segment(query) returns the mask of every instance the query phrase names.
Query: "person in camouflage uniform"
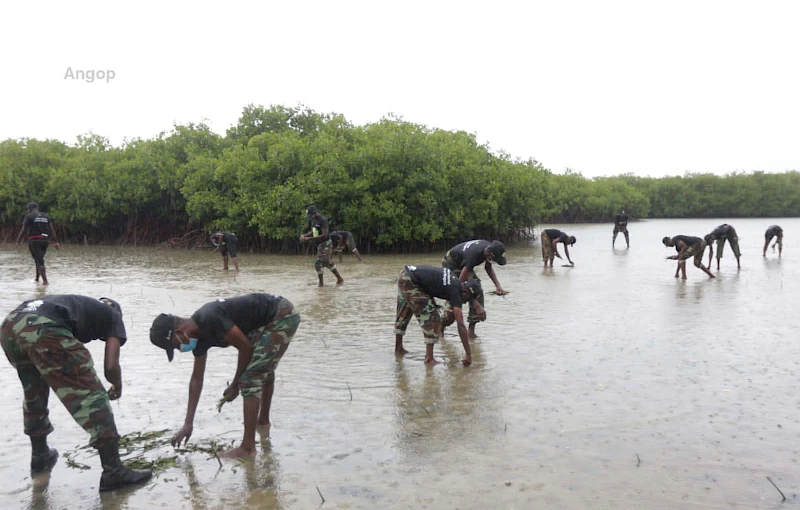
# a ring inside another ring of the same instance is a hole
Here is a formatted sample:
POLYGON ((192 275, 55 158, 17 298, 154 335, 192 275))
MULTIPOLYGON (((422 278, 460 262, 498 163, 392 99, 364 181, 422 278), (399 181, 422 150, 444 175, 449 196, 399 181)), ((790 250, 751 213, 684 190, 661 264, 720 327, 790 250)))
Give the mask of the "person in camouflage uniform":
POLYGON ((319 283, 319 287, 323 287, 323 268, 328 268, 337 278, 337 285, 345 283, 331 259, 333 255, 333 244, 330 236, 328 220, 320 214, 316 206, 310 205, 306 210, 306 214, 310 222, 311 230, 305 234, 301 235, 299 239, 304 242, 316 242, 317 256, 314 261, 314 266, 318 276, 319 283))
POLYGON ((226 401, 233 401, 241 391, 244 410, 244 436, 240 446, 221 455, 229 457, 255 457, 255 431, 257 426, 270 427, 269 411, 274 390, 275 370, 299 326, 300 317, 289 300, 279 296, 261 293, 217 300, 204 305, 188 319, 162 313, 154 320, 150 332, 151 342, 166 351, 168 360, 172 361, 175 349, 184 352, 192 352, 194 356, 194 367, 190 381, 188 406, 184 426, 172 437, 172 445, 177 446, 189 439, 193 431, 193 422, 202 389, 208 351, 212 347, 235 347, 239 352, 237 368, 231 383, 222 395, 226 401))
POLYGON ((461 304, 468 302, 479 318, 485 319, 485 311, 477 300, 482 291, 480 280, 472 279, 462 283, 451 269, 426 266, 416 266, 408 265, 399 273, 397 280, 397 313, 394 329, 396 337, 395 354, 401 356, 408 353, 403 347, 403 338, 411 318, 416 316, 423 331, 426 347, 425 363, 431 365, 438 364, 433 355, 433 346, 441 335, 442 319, 435 298, 445 299, 452 307, 453 321, 457 323, 459 335, 466 354, 462 362, 466 366, 471 364, 471 352, 467 327, 464 322, 461 304))
POLYGON ((0 327, 0 342, 8 360, 17 371, 24 390, 23 416, 25 433, 31 438, 32 450, 31 469, 33 473, 49 471, 57 461, 58 451, 48 447, 47 436, 54 430, 49 418, 48 403, 49 393, 51 388, 79 425, 91 435, 90 444, 98 449, 103 469, 99 491, 107 491, 148 480, 152 473, 148 470, 131 471, 121 463, 118 447, 119 436, 109 401, 120 398, 122 392, 121 371, 119 364, 120 347, 127 341, 120 304, 108 298, 97 299, 76 295, 54 295, 24 302, 8 315, 0 327), (98 338, 105 342, 105 376, 112 386, 106 391, 96 374, 92 357, 83 344, 98 338))

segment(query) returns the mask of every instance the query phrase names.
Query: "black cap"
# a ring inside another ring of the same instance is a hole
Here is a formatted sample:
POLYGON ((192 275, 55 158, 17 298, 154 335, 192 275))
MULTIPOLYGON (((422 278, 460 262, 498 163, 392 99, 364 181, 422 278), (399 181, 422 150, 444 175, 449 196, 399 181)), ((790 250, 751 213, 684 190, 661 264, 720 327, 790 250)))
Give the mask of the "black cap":
POLYGON ((665 237, 662 239, 662 243, 666 245, 667 243, 671 241, 671 238, 669 237, 665 237))
POLYGON ((170 314, 166 314, 162 313, 154 320, 150 330, 150 338, 152 343, 166 351, 168 360, 172 362, 174 354, 174 347, 171 341, 174 325, 174 316, 170 314))
POLYGON ((311 215, 318 212, 318 210, 315 205, 309 205, 306 210, 306 214, 309 215, 311 215))
POLYGON ((27 209, 30 210, 34 209, 38 209, 38 204, 34 202, 31 202, 27 204, 27 209))
POLYGON ((493 254, 493 259, 500 265, 506 265, 507 261, 505 253, 505 248, 503 243, 499 241, 493 241, 488 247, 489 251, 493 254))
POLYGON ((473 301, 483 294, 483 292, 480 280, 476 279, 469 279, 465 284, 466 289, 469 291, 470 296, 468 301, 473 301))
POLYGON ((115 310, 121 315, 122 313, 121 307, 118 302, 110 298, 104 297, 102 297, 98 300, 110 306, 115 310))
POLYGON ((570 240, 572 245, 574 245, 577 241, 576 237, 574 236, 570 236, 570 240))

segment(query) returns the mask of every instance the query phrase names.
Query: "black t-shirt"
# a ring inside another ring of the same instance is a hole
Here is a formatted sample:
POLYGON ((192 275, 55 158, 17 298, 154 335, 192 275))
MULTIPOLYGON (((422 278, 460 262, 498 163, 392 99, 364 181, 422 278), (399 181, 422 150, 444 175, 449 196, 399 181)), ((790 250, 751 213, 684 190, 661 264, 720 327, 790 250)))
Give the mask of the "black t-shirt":
POLYGON ((346 243, 350 233, 346 231, 337 231, 330 233, 330 238, 334 247, 337 246, 342 238, 346 243))
POLYGON ((623 213, 617 215, 615 220, 617 225, 623 227, 627 226, 628 220, 629 220, 629 216, 627 214, 623 213))
POLYGON ((316 237, 322 234, 323 230, 329 231, 326 237, 320 240, 317 240, 316 243, 318 245, 330 239, 330 236, 328 220, 320 214, 310 219, 310 224, 312 232, 312 237, 316 237))
POLYGON ((472 240, 467 242, 461 243, 450 249, 446 254, 458 267, 462 269, 466 267, 471 270, 478 265, 485 262, 485 258, 484 251, 491 243, 485 240, 472 240))
POLYGON ((447 268, 424 266, 418 266, 408 265, 404 268, 410 275, 413 282, 420 286, 426 293, 433 297, 448 300, 453 307, 461 307, 463 303, 461 294, 462 290, 461 282, 456 274, 447 268))
POLYGON ((224 340, 224 336, 235 325, 246 335, 271 322, 277 313, 279 303, 282 297, 269 294, 261 294, 257 293, 231 298, 222 298, 204 305, 193 314, 191 318, 197 323, 201 330, 198 336, 198 344, 192 352, 196 356, 204 356, 211 347, 228 347, 228 343, 224 340))
POLYGON ((121 314, 108 305, 94 298, 80 295, 50 295, 37 299, 25 301, 14 312, 38 314, 53 320, 70 330, 75 337, 84 344, 96 339, 105 340, 111 336, 119 338, 121 345, 125 344, 127 336, 121 314))
POLYGON ((711 235, 715 238, 719 238, 729 233, 731 226, 727 224, 723 224, 715 228, 711 233, 711 235))
POLYGON ((221 246, 228 246, 226 245, 231 244, 235 245, 237 241, 237 239, 235 235, 231 233, 225 232, 223 232, 223 234, 221 238, 221 246))
POLYGON ((703 239, 692 236, 678 235, 674 237, 673 236, 672 241, 678 251, 681 249, 677 246, 679 241, 681 241, 690 247, 702 242, 703 242, 703 239))
POLYGON ((550 239, 551 242, 558 240, 564 243, 568 242, 569 237, 566 233, 561 231, 557 229, 547 229, 544 231, 550 239))
POLYGON ((780 234, 782 234, 782 229, 780 226, 776 225, 771 225, 767 230, 765 234, 766 237, 771 238, 780 234))
POLYGON ((51 234, 50 221, 48 215, 38 211, 37 212, 33 212, 26 215, 23 221, 23 226, 28 228, 28 237, 41 236, 48 239, 51 234))

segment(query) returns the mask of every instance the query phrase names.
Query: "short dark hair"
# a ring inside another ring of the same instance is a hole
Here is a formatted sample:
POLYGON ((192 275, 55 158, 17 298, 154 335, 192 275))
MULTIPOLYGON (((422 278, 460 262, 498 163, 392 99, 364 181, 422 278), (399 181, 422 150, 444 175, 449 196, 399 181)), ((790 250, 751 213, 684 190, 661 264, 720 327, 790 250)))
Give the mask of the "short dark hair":
POLYGON ((666 245, 667 243, 671 242, 671 238, 667 236, 666 236, 662 239, 662 243, 666 245))
POLYGON ((38 209, 38 204, 34 202, 31 202, 27 204, 27 209, 30 211, 34 209, 38 209))

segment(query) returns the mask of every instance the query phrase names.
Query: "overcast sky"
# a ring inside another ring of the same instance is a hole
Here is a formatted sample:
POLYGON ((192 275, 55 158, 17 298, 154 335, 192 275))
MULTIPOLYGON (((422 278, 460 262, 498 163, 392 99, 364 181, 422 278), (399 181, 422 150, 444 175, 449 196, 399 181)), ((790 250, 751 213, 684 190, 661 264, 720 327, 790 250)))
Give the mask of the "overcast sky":
POLYGON ((123 0, 111 2, 4 2, 0 10, 0 138, 57 138, 73 144, 77 135, 91 131, 107 137, 117 146, 126 138, 150 138, 178 123, 205 122, 221 135, 235 122, 246 104, 296 106, 299 102, 319 112, 338 112, 357 125, 376 121, 390 112, 431 127, 472 132, 491 148, 523 159, 534 158, 557 173, 568 167, 590 177, 628 172, 653 176, 699 172, 800 170, 800 1, 612 1, 420 2, 416 1, 324 2, 160 2, 123 0), (93 81, 65 78, 68 69, 114 71, 113 80, 93 81))

